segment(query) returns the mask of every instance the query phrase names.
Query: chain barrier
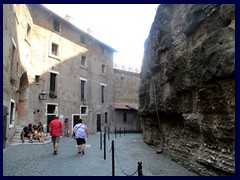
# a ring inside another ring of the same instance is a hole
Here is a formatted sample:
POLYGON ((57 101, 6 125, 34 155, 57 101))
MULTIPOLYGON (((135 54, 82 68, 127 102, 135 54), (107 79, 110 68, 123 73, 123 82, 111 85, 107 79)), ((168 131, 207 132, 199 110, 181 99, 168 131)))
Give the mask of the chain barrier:
MULTIPOLYGON (((108 153, 112 152, 112 172, 114 177, 115 175, 115 169, 114 165, 115 167, 114 163, 115 165, 114 161, 115 157, 114 159, 114 154, 115 152, 115 156, 117 160, 117 162, 123 174, 127 176, 134 176, 138 171, 138 176, 143 176, 142 171, 142 162, 138 162, 138 166, 137 170, 133 173, 131 174, 127 174, 123 169, 119 161, 116 150, 114 147, 114 141, 112 141, 112 144, 110 148, 108 149, 107 150, 108 153)), ((106 134, 104 134, 104 159, 106 159, 106 134)))
POLYGON ((116 151, 115 149, 114 153, 115 151, 117 161, 120 168, 123 174, 127 176, 131 176, 135 175, 138 171, 138 168, 134 173, 130 174, 125 173, 121 166, 119 161, 118 158, 116 151))

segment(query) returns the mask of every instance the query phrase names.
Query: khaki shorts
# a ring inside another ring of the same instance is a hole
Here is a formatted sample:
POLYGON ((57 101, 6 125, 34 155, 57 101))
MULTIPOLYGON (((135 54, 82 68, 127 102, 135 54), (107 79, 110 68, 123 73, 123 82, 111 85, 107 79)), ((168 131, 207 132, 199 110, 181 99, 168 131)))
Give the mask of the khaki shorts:
POLYGON ((59 143, 60 136, 52 136, 52 142, 55 143, 59 143))

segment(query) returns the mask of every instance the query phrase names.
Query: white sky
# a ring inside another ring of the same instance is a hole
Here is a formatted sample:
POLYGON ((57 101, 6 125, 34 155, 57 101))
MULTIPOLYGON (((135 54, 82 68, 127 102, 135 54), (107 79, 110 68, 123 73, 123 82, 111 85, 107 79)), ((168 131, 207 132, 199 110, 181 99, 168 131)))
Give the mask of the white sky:
POLYGON ((117 50, 118 52, 114 57, 114 62, 125 65, 134 67, 139 68, 141 67, 144 50, 144 43, 148 35, 153 21, 155 16, 158 5, 156 4, 42 4, 63 18, 67 15, 72 16, 74 24, 82 30, 86 32, 89 27, 92 31, 91 35, 106 44, 117 50))

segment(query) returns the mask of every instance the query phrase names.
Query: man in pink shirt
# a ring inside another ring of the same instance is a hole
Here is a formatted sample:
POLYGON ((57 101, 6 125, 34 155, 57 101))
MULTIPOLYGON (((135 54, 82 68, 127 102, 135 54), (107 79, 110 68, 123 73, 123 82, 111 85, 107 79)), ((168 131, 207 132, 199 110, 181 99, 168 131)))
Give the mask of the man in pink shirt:
POLYGON ((60 137, 62 133, 63 127, 62 122, 58 119, 58 115, 56 115, 54 119, 50 122, 49 127, 49 131, 52 137, 52 139, 54 151, 53 155, 57 155, 58 146, 60 137))

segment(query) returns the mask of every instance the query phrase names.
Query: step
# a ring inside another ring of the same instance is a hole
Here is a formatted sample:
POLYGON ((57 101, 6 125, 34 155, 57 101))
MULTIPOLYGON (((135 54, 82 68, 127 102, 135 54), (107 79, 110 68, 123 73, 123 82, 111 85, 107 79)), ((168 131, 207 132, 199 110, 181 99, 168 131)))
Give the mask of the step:
MULTIPOLYGON (((16 130, 15 130, 16 132, 20 132, 20 134, 25 126, 20 126, 18 125, 16 126, 16 128, 15 128, 16 130)), ((43 128, 46 129, 46 128, 43 128)), ((45 126, 44 127, 45 127, 45 126)))
POLYGON ((46 140, 42 143, 41 143, 37 140, 33 140, 33 143, 29 143, 29 140, 27 140, 23 143, 22 143, 21 139, 20 141, 11 141, 13 142, 9 145, 11 146, 23 144, 24 145, 36 145, 47 144, 53 142, 50 140, 46 140))
MULTIPOLYGON (((12 141, 16 141, 21 140, 21 137, 19 136, 14 136, 12 140, 12 141)), ((52 138, 50 137, 52 136, 47 136, 47 138, 46 136, 47 140, 52 138)), ((28 140, 27 136, 26 138, 25 136, 25 140, 28 140)), ((37 139, 36 141, 38 141, 37 139)), ((33 138, 33 140, 34 140, 34 139, 33 138)))
POLYGON ((29 143, 29 139, 26 137, 25 136, 25 141, 23 144, 21 138, 21 133, 23 129, 26 126, 21 126, 17 125, 16 128, 15 133, 13 137, 12 141, 10 145, 14 145, 25 144, 43 144, 50 143, 51 141, 51 136, 47 136, 47 140, 44 140, 44 143, 40 143, 39 140, 34 140, 33 138, 33 143, 29 143))
POLYGON ((31 140, 34 142, 32 143, 30 143, 28 138, 25 138, 25 140, 23 144, 22 141, 20 138, 15 138, 15 136, 12 140, 11 144, 9 145, 13 145, 26 144, 46 144, 51 142, 51 137, 48 137, 46 141, 45 139, 43 143, 38 142, 40 141, 38 140, 33 140, 35 139, 31 140))
MULTIPOLYGON (((14 137, 20 137, 21 136, 21 132, 15 132, 14 137)), ((48 133, 49 134, 49 133, 48 133)), ((49 136, 49 135, 48 135, 49 136)))
MULTIPOLYGON (((33 143, 29 143, 29 139, 26 137, 25 136, 25 141, 23 144, 22 141, 20 138, 19 136, 19 138, 15 138, 15 136, 12 140, 12 141, 10 145, 21 145, 19 144, 27 145, 25 144, 30 145, 34 145, 35 143, 35 145, 39 144, 37 145, 43 144, 47 144, 52 142, 51 136, 48 136, 46 141, 45 139, 43 143, 38 142, 40 141, 38 140, 34 140, 33 138, 32 142, 33 140, 33 143)), ((64 136, 59 137, 61 138, 64 136)))

